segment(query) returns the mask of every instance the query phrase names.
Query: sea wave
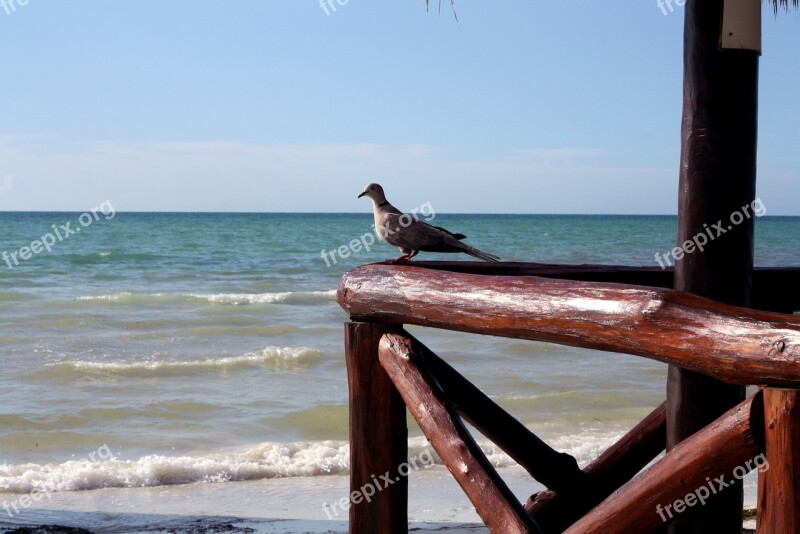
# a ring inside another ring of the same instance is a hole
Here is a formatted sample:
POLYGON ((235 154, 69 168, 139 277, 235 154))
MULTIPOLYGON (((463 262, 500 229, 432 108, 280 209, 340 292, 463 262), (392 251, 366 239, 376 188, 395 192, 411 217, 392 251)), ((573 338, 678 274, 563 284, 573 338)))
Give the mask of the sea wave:
POLYGON ((0 291, 0 302, 22 302, 37 299, 34 295, 26 293, 18 292, 6 292, 0 291))
POLYGON ((142 293, 122 292, 100 295, 82 296, 77 298, 77 301, 99 303, 106 302, 111 303, 126 304, 175 301, 182 302, 199 301, 212 304, 229 305, 286 304, 315 304, 333 301, 336 295, 336 290, 317 291, 274 292, 264 293, 230 293, 208 294, 156 293, 142 293))
POLYGON ((119 488, 148 487, 201 482, 219 482, 253 480, 282 477, 304 477, 347 473, 348 468, 349 448, 347 442, 335 441, 318 442, 266 443, 242 450, 197 456, 177 456, 149 455, 133 460, 111 459, 85 459, 56 464, 38 464, 0 465, 0 493, 28 493, 34 490, 55 492, 115 487, 119 488))
MULTIPOLYGON (((346 475, 349 471, 349 445, 347 441, 328 440, 285 443, 268 442, 245 448, 202 455, 170 456, 155 454, 131 460, 100 457, 94 461, 87 459, 69 461, 59 464, 36 464, 0 465, 0 493, 28 493, 32 491, 72 491, 114 487, 119 488, 148 487, 205 482, 216 483, 290 477, 310 477, 332 475, 346 475)), ((584 465, 600 451, 612 443, 618 434, 607 433, 593 436, 581 435, 562 442, 563 451, 574 455, 580 464, 584 465)), ((442 464, 425 437, 409 437, 408 444, 408 461, 422 469, 442 464)), ((484 441, 480 443, 492 465, 497 468, 511 467, 517 464, 491 442, 484 441)))
POLYGON ((33 378, 64 378, 94 375, 133 377, 159 377, 201 373, 264 366, 274 369, 289 369, 304 368, 317 361, 321 361, 325 356, 324 352, 308 347, 284 347, 270 346, 261 350, 237 356, 191 360, 158 360, 115 362, 104 362, 77 360, 66 361, 52 364, 31 374, 33 378))
POLYGON ((85 254, 65 254, 59 257, 59 259, 65 259, 76 265, 86 265, 94 263, 129 262, 153 262, 162 258, 162 256, 151 253, 146 253, 117 250, 110 251, 92 252, 85 254))
POLYGON ((240 305, 274 303, 299 304, 311 304, 321 302, 327 302, 333 300, 336 295, 336 290, 329 290, 327 291, 286 292, 251 294, 234 293, 222 294, 214 294, 208 295, 196 294, 190 295, 191 297, 204 300, 216 304, 240 305))

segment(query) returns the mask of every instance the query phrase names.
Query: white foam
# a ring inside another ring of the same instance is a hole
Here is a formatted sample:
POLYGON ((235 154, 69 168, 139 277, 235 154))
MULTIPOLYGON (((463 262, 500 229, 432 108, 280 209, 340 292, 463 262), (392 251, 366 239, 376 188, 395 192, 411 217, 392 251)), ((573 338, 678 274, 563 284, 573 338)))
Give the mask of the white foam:
POLYGON ((269 303, 308 303, 332 300, 336 294, 336 290, 329 290, 327 291, 293 292, 286 292, 251 294, 237 293, 204 295, 200 294, 193 294, 192 297, 200 299, 204 299, 212 303, 220 304, 237 305, 262 304, 269 303))
MULTIPOLYGON (((620 431, 604 431, 595 429, 584 434, 564 436, 551 440, 544 440, 556 450, 573 456, 581 467, 584 467, 624 434, 620 431)), ((496 469, 517 466, 516 462, 494 443, 488 440, 478 440, 479 445, 489 461, 496 469)), ((424 437, 409 438, 409 456, 419 455, 425 450, 434 451, 424 437)), ((440 458, 434 453, 436 463, 441 463, 440 458)))
MULTIPOLYGON (((130 292, 118 292, 120 293, 109 294, 94 296, 82 296, 77 298, 77 300, 82 301, 110 301, 115 302, 132 297, 134 295, 130 292)), ((153 296, 161 296, 161 294, 150 294, 153 296)))
POLYGON ((260 365, 264 365, 275 368, 298 366, 306 365, 324 356, 324 352, 308 347, 285 347, 269 346, 259 351, 247 353, 243 355, 219 358, 209 358, 198 360, 179 360, 167 361, 161 360, 118 362, 105 362, 74 360, 62 362, 50 365, 42 372, 46 374, 69 372, 116 374, 134 376, 161 375, 166 374, 197 371, 204 371, 228 368, 239 368, 260 365))
POLYGON ((112 487, 146 487, 199 482, 219 482, 284 477, 304 477, 347 473, 349 458, 349 447, 347 442, 335 441, 321 442, 267 443, 236 452, 227 452, 198 456, 176 456, 150 455, 134 460, 113 459, 93 462, 89 460, 70 461, 60 464, 28 464, 0 466, 0 491, 11 493, 27 493, 33 490, 54 492, 112 487))
MULTIPOLYGON (((133 460, 112 459, 101 461, 80 460, 56 464, 25 464, 0 466, 0 493, 28 493, 33 490, 54 492, 114 487, 118 488, 147 487, 203 482, 212 483, 291 477, 312 477, 330 475, 343 475, 349 473, 349 445, 347 441, 326 441, 282 443, 263 443, 252 447, 203 455, 168 456, 162 455, 149 455, 133 460)), ((585 465, 614 440, 616 435, 607 434, 603 436, 576 435, 565 440, 558 449, 574 455, 581 465, 585 465)), ((420 470, 442 462, 424 437, 411 437, 408 442, 408 459, 420 470)), ((515 462, 491 442, 483 440, 479 443, 493 466, 497 468, 514 467, 515 462)))
POLYGON ((330 301, 336 298, 336 290, 319 291, 272 292, 268 293, 230 293, 208 294, 132 293, 127 291, 101 295, 82 296, 77 298, 78 301, 123 302, 143 302, 149 300, 165 300, 174 299, 183 300, 188 299, 205 301, 212 304, 233 305, 250 305, 275 303, 296 304, 311 304, 330 301))

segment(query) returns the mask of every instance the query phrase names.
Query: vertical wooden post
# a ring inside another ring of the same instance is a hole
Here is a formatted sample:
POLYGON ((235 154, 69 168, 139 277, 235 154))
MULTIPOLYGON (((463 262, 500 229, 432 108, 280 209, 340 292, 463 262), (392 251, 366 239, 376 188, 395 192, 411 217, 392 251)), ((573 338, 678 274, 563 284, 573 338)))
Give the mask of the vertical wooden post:
POLYGON ((350 534, 373 534, 378 532, 390 534, 408 533, 407 513, 408 487, 407 478, 399 475, 398 467, 407 461, 407 429, 405 404, 378 360, 378 344, 383 334, 393 329, 387 326, 369 323, 350 322, 345 324, 345 347, 349 389, 350 469, 350 534), (375 483, 388 472, 394 483, 383 489, 378 490, 375 483))
POLYGON ((759 472, 758 493, 757 532, 761 534, 800 532, 800 396, 798 390, 768 389, 764 390, 766 456, 768 468, 759 472))
MULTIPOLYGON (((679 221, 677 246, 682 248, 682 258, 676 258, 675 289, 696 294, 734 305, 746 306, 750 305, 753 253, 753 211, 750 207, 755 197, 758 61, 758 51, 720 49, 724 0, 688 0, 685 6, 683 115, 679 197, 679 221), (743 212, 743 206, 748 206, 749 216, 743 212), (703 243, 704 251, 699 250, 698 243, 703 243)), ((667 386, 667 450, 712 421, 744 398, 746 390, 676 367, 670 367, 667 386)), ((717 495, 712 502, 674 523, 670 531, 684 533, 742 533, 742 487, 738 484, 717 495)))

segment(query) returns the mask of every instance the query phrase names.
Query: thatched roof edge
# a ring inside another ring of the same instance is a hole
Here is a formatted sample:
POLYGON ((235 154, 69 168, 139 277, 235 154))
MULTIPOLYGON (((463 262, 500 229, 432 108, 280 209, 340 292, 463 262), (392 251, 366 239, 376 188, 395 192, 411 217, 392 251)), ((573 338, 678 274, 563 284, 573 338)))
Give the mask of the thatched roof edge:
POLYGON ((773 6, 776 13, 777 13, 779 6, 783 7, 788 11, 791 3, 792 6, 798 9, 800 0, 773 0, 773 6))
MULTIPOLYGON (((785 8, 785 10, 789 11, 790 4, 796 8, 800 7, 800 0, 772 0, 774 9, 777 14, 777 12, 779 7, 781 6, 785 8)), ((455 15, 455 0, 451 0, 451 4, 455 15)), ((426 10, 429 6, 429 0, 425 0, 426 2, 426 10)), ((441 10, 441 0, 439 0, 439 7, 441 10)))

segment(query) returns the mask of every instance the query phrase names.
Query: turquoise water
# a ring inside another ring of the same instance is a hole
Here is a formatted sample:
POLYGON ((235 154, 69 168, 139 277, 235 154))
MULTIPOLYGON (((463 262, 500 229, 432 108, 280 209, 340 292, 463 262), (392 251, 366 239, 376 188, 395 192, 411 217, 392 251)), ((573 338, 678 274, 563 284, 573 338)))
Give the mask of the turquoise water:
MULTIPOLYGON (((0 252, 17 253, 17 263, 0 261, 0 385, 5 393, 0 417, 0 493, 25 493, 37 488, 57 491, 103 487, 155 486, 193 482, 230 482, 276 477, 308 477, 347 472, 347 392, 341 325, 347 318, 334 299, 341 274, 355 265, 397 257, 397 251, 381 243, 326 263, 322 251, 332 251, 371 231, 372 214, 102 214, 85 227, 72 213, 0 213, 0 252), (22 261, 18 250, 66 223, 81 230, 22 261)), ((412 331, 545 439, 585 461, 664 399, 665 366, 641 358, 534 343, 418 329, 412 331)), ((655 266, 654 253, 670 251, 675 241, 675 216, 441 215, 433 223, 469 235, 468 243, 508 260, 553 263, 601 263, 655 266)), ((800 218, 763 217, 757 220, 756 262, 760 265, 800 265, 800 218)), ((491 448, 495 465, 509 465, 510 460, 491 448)), ((417 430, 412 429, 412 449, 425 446, 417 430)), ((421 253, 420 259, 470 259, 421 253)))

